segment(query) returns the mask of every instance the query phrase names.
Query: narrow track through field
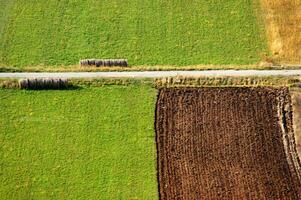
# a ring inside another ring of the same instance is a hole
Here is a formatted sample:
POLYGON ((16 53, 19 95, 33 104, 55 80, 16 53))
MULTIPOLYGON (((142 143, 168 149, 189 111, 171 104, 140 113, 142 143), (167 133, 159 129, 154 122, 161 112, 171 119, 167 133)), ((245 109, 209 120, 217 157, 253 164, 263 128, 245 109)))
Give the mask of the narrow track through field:
POLYGON ((199 77, 201 76, 205 77, 228 76, 234 77, 257 76, 301 76, 301 70, 200 70, 198 71, 135 71, 113 72, 32 72, 10 73, 0 73, 0 78, 152 78, 175 77, 180 76, 195 77, 199 77))

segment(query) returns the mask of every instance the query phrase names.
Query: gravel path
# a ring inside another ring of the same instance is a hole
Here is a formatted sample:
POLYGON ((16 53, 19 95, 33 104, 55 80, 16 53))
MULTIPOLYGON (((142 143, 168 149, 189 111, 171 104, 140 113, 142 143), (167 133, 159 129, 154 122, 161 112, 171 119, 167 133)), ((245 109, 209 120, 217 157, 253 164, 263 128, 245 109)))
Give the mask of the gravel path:
POLYGON ((0 78, 160 78, 164 77, 187 76, 204 76, 208 77, 219 76, 297 76, 301 75, 301 70, 206 70, 202 71, 153 71, 131 72, 73 72, 51 73, 46 72, 36 73, 0 73, 0 78))

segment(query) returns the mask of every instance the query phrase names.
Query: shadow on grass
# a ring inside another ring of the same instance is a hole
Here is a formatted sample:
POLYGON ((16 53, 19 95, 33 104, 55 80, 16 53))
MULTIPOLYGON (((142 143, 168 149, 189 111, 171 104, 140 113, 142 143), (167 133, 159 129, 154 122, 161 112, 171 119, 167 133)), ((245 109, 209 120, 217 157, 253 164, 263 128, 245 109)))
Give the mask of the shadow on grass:
POLYGON ((64 91, 73 90, 80 90, 85 89, 81 86, 75 85, 69 85, 65 87, 54 88, 50 87, 37 87, 21 88, 23 89, 19 88, 19 89, 24 90, 35 90, 44 91, 49 90, 47 91, 52 90, 58 91, 60 90, 64 91))

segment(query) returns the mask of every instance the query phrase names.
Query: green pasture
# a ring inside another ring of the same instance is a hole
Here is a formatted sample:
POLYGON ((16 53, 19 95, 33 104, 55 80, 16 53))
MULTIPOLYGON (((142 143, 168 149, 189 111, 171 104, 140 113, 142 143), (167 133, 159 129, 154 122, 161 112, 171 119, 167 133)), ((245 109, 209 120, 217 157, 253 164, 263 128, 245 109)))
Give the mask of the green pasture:
POLYGON ((182 66, 202 64, 254 64, 261 60, 262 54, 267 53, 267 47, 262 26, 258 16, 259 8, 257 1, 249 0, 169 0, 165 1, 159 0, 31 0, 0 0, 0 66, 20 67, 29 66, 65 66, 77 64, 80 59, 89 58, 126 58, 132 66, 145 65, 149 66, 160 65, 169 65, 182 66))
POLYGON ((44 91, 29 91, 13 89, 0 89, 0 198, 9 200, 22 199, 123 199, 151 200, 157 199, 156 156, 156 151, 154 135, 154 114, 156 94, 156 90, 150 86, 144 85, 131 85, 129 86, 105 86, 97 88, 86 88, 73 90, 57 91, 52 90, 44 91))

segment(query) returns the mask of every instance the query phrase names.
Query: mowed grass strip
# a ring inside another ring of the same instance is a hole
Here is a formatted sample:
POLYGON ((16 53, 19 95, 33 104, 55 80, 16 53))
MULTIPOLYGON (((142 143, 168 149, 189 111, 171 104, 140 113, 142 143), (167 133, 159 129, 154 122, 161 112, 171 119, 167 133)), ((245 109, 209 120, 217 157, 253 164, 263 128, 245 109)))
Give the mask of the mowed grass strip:
POLYGON ((89 58, 127 58, 131 66, 150 65, 167 65, 184 66, 202 64, 253 64, 259 62, 261 53, 266 53, 267 49, 263 31, 255 17, 259 5, 252 0, 211 0, 207 1, 197 0, 190 1, 176 0, 165 1, 157 0, 61 0, 43 0, 39 1, 25 0, 18 0, 12 1, 0 0, 0 11, 5 10, 5 14, 0 15, 0 26, 3 30, 0 36, 0 65, 5 66, 59 66, 63 65, 67 66, 77 64, 80 59, 89 58))
POLYGON ((63 91, 40 91, 0 90, 0 193, 1 199, 151 199, 157 199, 156 162, 156 151, 153 128, 156 91, 149 86, 135 86, 106 86, 99 88, 63 91))

